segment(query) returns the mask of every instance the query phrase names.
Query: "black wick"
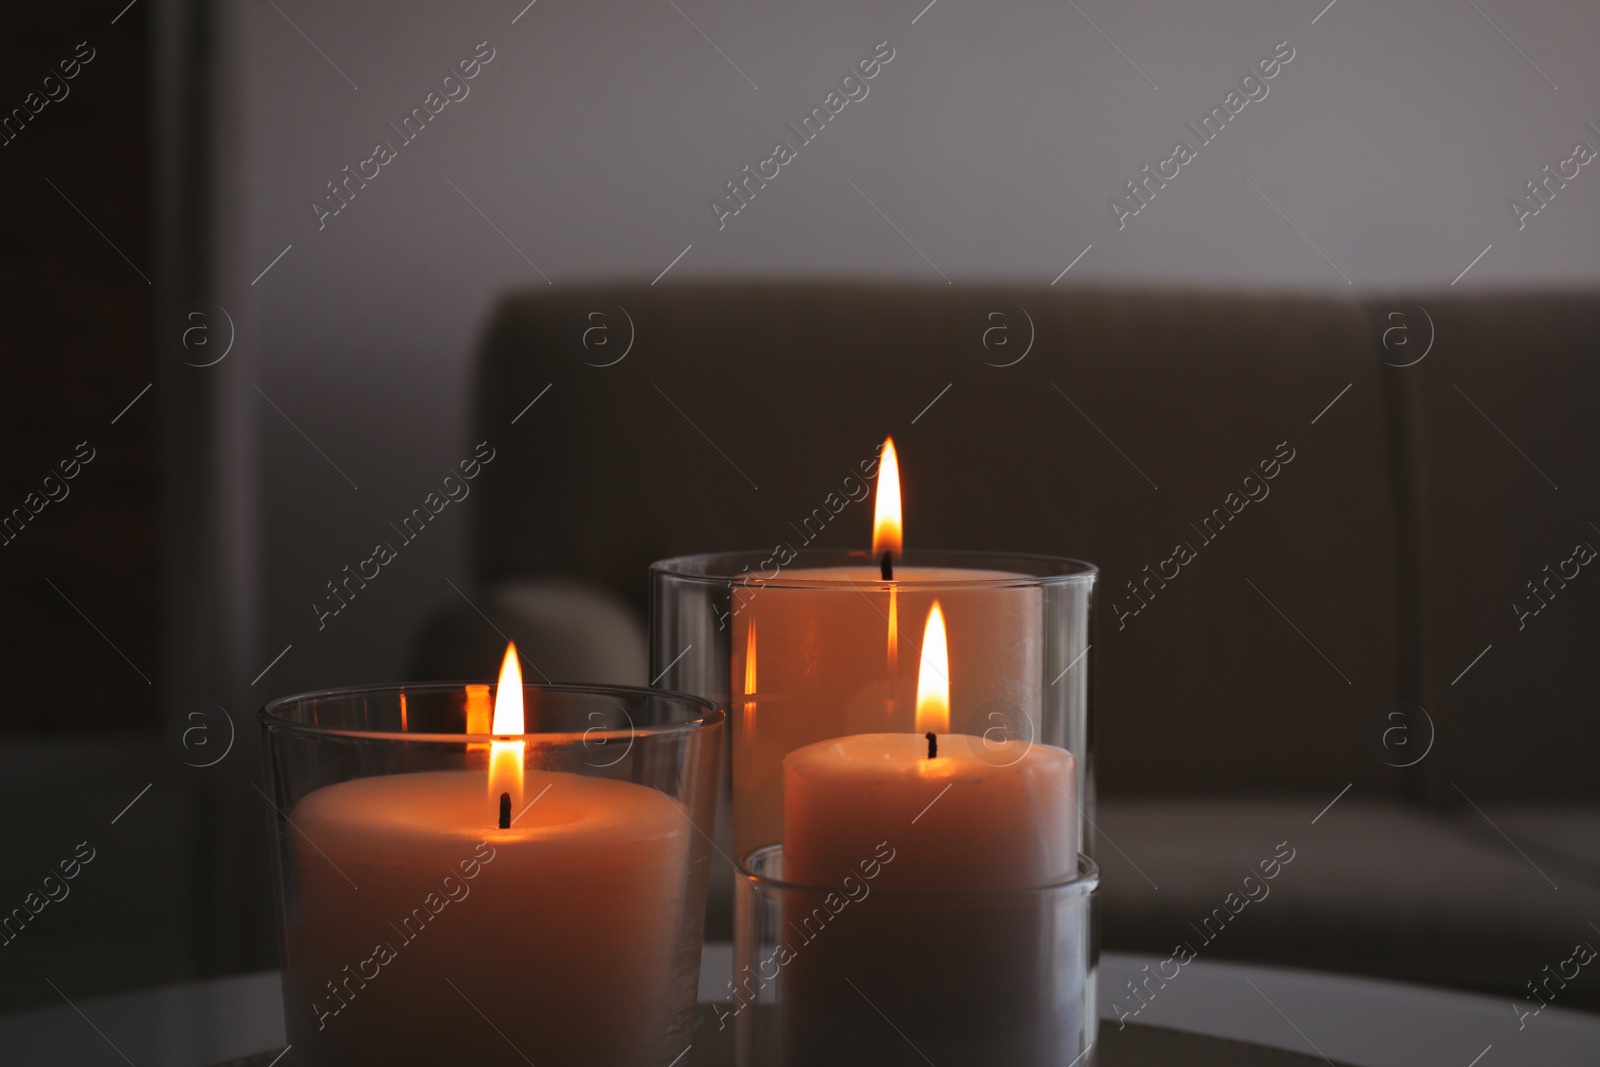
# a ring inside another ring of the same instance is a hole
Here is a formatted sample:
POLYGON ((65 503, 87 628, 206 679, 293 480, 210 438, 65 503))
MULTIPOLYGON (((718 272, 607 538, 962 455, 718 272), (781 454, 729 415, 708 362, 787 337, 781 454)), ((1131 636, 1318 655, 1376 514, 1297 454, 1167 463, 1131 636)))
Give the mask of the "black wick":
POLYGON ((499 808, 499 829, 509 829, 511 821, 511 799, 508 792, 504 792, 500 795, 499 808))
POLYGON ((881 577, 883 581, 889 581, 893 580, 893 574, 892 551, 886 549, 883 553, 881 559, 881 577))
POLYGON ((936 734, 931 731, 925 734, 928 744, 928 758, 933 759, 937 757, 937 741, 936 734))

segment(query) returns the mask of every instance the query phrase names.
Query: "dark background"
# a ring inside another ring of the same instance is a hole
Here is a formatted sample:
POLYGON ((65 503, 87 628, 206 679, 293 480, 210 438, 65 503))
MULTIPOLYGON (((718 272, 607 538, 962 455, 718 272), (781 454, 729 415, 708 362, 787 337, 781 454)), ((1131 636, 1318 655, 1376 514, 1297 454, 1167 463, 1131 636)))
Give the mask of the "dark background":
POLYGON ((0 617, 0 634, 11 691, 0 708, 0 730, 12 735, 82 731, 149 732, 156 725, 156 689, 138 674, 154 679, 160 630, 157 548, 156 408, 148 394, 112 426, 112 420, 154 377, 152 347, 153 288, 108 244, 107 237, 147 276, 153 274, 149 5, 138 5, 109 27, 95 4, 20 5, 10 12, 0 44, 0 101, 13 108, 88 37, 95 52, 62 101, 49 103, 0 154, 0 289, 4 291, 6 367, 0 435, 0 500, 8 513, 85 440, 96 451, 62 502, 49 504, 0 554, 0 586, 7 609, 0 617), (109 639, 138 667, 134 668, 104 647, 109 639))

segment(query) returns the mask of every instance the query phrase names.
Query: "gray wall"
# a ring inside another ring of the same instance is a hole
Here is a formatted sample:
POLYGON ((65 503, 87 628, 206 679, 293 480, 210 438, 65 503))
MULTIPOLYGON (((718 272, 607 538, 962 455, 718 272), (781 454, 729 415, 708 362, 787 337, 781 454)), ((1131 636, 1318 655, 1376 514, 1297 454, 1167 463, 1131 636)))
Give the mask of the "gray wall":
POLYGON ((259 666, 294 646, 251 692, 263 694, 397 676, 416 625, 431 605, 459 601, 447 578, 469 593, 463 508, 452 509, 322 631, 310 604, 346 563, 353 565, 470 450, 465 419, 471 355, 484 312, 510 287, 651 280, 692 244, 659 285, 700 277, 822 275, 1047 283, 1092 245, 1059 284, 1299 289, 1341 293, 1446 287, 1490 245, 1456 288, 1595 285, 1600 279, 1600 166, 1588 165, 1521 231, 1507 201, 1581 139, 1600 149, 1599 7, 1561 0, 1425 0, 1415 3, 1314 2, 973 4, 968 0, 774 5, 682 0, 629 5, 538 0, 513 24, 523 0, 442 4, 229 0, 226 13, 219 157, 225 299, 240 328, 234 377, 263 465, 259 666), (1283 40, 1295 58, 1120 231, 1108 202, 1188 131, 1283 40), (885 39, 895 57, 814 141, 802 147, 788 130, 885 39), (707 202, 783 137, 799 155, 720 231, 707 202), (407 146, 392 128, 484 40, 494 60, 407 146), (384 140, 398 155, 321 230, 311 204, 384 140))

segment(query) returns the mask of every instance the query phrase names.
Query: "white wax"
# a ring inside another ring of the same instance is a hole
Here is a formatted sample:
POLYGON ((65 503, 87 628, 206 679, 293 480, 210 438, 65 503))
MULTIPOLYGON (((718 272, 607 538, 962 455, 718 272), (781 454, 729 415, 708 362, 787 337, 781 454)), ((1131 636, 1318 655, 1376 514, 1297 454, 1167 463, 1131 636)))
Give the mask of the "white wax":
POLYGON ((305 796, 290 813, 294 839, 291 901, 299 905, 285 930, 284 991, 289 1036, 299 1063, 417 1065, 508 1062, 508 1042, 541 1067, 603 1063, 659 1066, 678 1051, 666 1038, 669 1005, 685 987, 692 1005, 696 961, 680 959, 689 824, 679 802, 654 789, 621 781, 529 769, 522 794, 529 806, 509 829, 498 830, 483 771, 462 770, 369 777, 331 785, 305 796))
POLYGON ((784 758, 784 881, 832 889, 888 844, 896 856, 874 882, 874 889, 918 890, 1026 889, 1072 880, 1077 868, 1076 768, 1072 754, 1058 747, 1017 741, 993 742, 966 734, 938 734, 936 758, 927 758, 928 742, 919 734, 861 734, 812 744, 784 758))

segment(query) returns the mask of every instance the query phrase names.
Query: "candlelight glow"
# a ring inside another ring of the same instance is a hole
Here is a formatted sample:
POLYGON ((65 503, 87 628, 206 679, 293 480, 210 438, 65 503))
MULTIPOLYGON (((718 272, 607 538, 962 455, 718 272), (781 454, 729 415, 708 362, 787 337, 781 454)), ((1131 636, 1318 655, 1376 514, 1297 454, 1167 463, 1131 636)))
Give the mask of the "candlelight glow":
MULTIPOLYGON (((743 691, 747 698, 754 695, 757 691, 757 635, 755 619, 751 619, 748 624, 747 631, 745 674, 743 691)), ((753 701, 747 701, 746 707, 753 710, 754 706, 753 701)))
POLYGON ((897 587, 891 584, 889 595, 887 650, 887 667, 891 683, 898 670, 898 620, 897 587))
POLYGON ((947 639, 944 617, 940 605, 936 600, 930 610, 924 632, 918 676, 915 721, 915 728, 918 733, 932 732, 936 734, 949 733, 949 663, 947 639))
MULTIPOLYGON (((488 781, 491 810, 500 815, 502 795, 508 795, 512 814, 521 813, 523 791, 525 742, 519 739, 514 741, 492 740, 488 781)), ((499 735, 521 735, 525 729, 522 678, 515 644, 508 644, 496 688, 493 711, 493 733, 499 735)), ((505 829, 505 819, 497 820, 505 829)))
POLYGON ((742 706, 742 719, 740 727, 746 742, 752 740, 756 724, 757 702, 754 698, 757 691, 757 634, 755 618, 751 618, 748 623, 747 630, 743 692, 745 699, 742 706))
MULTIPOLYGON (((469 684, 466 688, 466 719, 465 732, 469 734, 487 734, 491 732, 492 703, 490 686, 481 684, 469 684)), ((488 745, 480 743, 469 743, 468 752, 488 752, 488 745)))
POLYGON ((492 732, 496 734, 522 734, 524 730, 523 684, 517 652, 513 643, 508 645, 500 670, 494 703, 492 732))
POLYGON ((885 440, 882 450, 875 502, 875 512, 872 545, 872 558, 878 561, 886 551, 893 559, 897 559, 902 552, 902 510, 900 480, 896 451, 891 436, 885 440))

